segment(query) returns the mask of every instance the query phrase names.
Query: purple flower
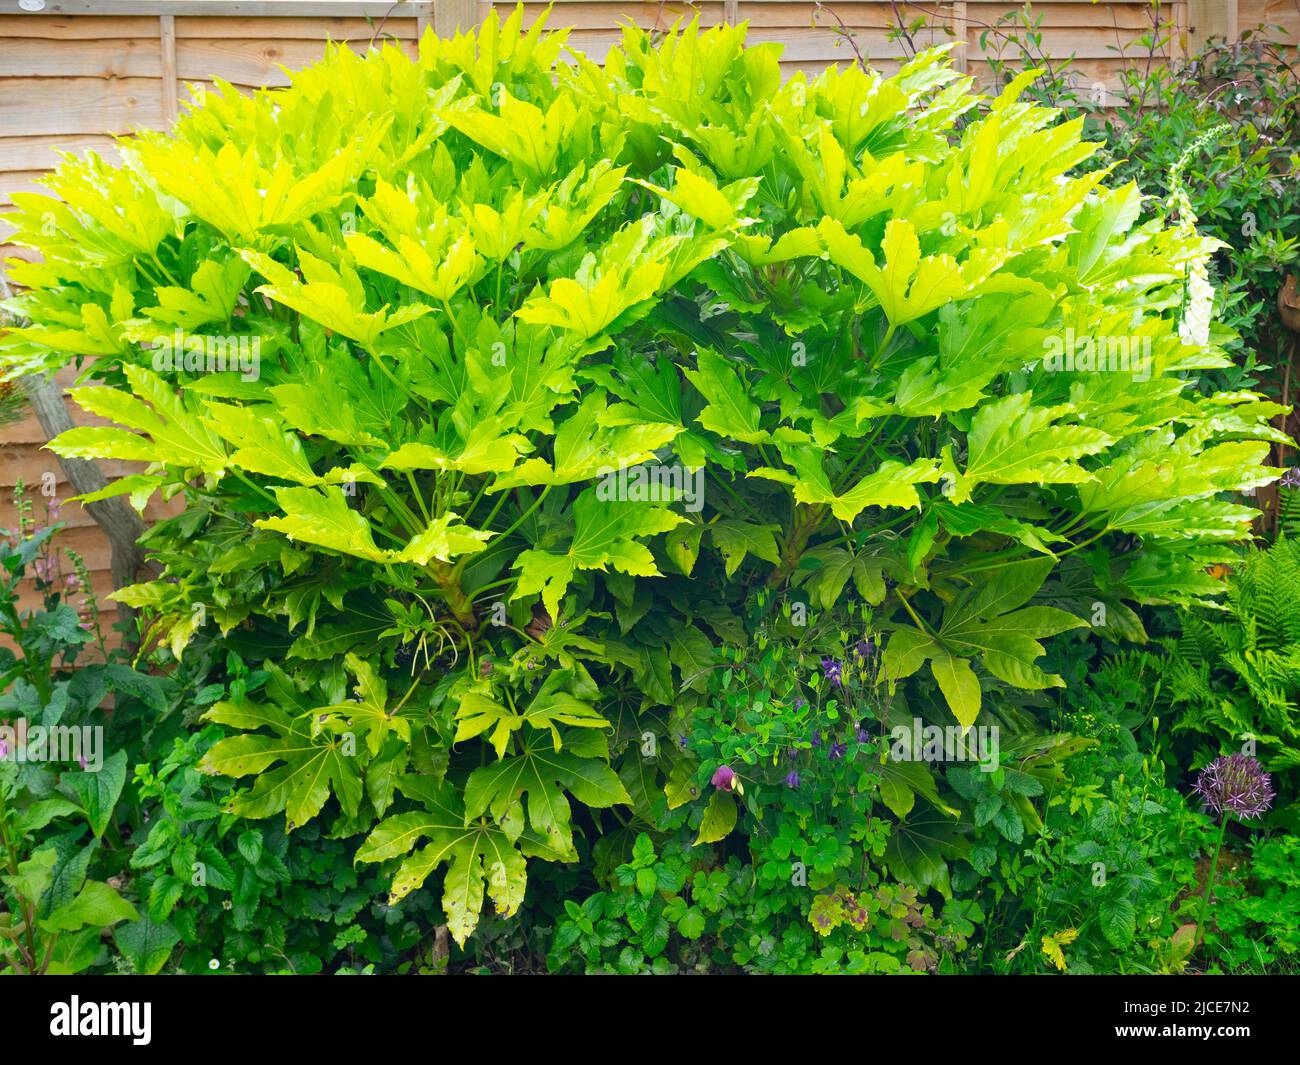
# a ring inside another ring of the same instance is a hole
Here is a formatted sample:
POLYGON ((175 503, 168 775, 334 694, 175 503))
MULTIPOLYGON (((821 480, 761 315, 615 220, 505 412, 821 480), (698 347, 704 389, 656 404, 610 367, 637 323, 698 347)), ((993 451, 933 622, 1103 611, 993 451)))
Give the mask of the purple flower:
POLYGON ((1300 488, 1300 466, 1289 470, 1283 476, 1279 482, 1281 486, 1291 488, 1300 488))
POLYGON ((818 747, 822 746, 822 741, 820 731, 814 731, 811 738, 811 743, 813 747, 818 747))
POLYGON ((0 760, 3 760, 7 758, 9 751, 8 743, 4 740, 0 738, 0 760))
POLYGON ((847 745, 839 742, 832 742, 829 753, 829 759, 837 759, 843 757, 847 749, 847 745))
POLYGON ((876 651, 874 642, 870 637, 859 640, 855 646, 855 652, 858 658, 865 661, 873 656, 876 651))
POLYGON ((787 786, 794 789, 798 788, 800 784, 800 777, 797 770, 792 770, 787 776, 784 781, 787 786))
POLYGON ((821 667, 823 674, 831 683, 837 687, 842 687, 842 674, 843 664, 839 661, 830 657, 826 657, 821 660, 821 667))
POLYGON ((793 709, 797 710, 806 705, 806 700, 801 696, 795 698, 792 705, 793 709))
POLYGON ((869 742, 870 738, 869 734, 863 726, 860 723, 855 730, 855 740, 859 743, 865 743, 869 742))
POLYGON ((1243 819, 1259 818, 1271 806, 1275 793, 1269 776, 1255 758, 1242 754, 1218 757, 1202 770, 1197 779, 1195 790, 1202 798, 1209 809, 1216 814, 1233 814, 1243 819))
POLYGON ((711 779, 711 783, 717 788, 721 790, 728 791, 732 790, 737 776, 729 766, 722 765, 714 773, 711 779))

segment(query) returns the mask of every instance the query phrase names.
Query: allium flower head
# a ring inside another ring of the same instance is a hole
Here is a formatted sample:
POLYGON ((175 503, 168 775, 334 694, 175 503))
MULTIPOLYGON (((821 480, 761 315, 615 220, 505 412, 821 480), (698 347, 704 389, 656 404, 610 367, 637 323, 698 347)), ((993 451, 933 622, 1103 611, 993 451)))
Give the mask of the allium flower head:
POLYGON ((1275 796, 1270 777, 1255 758, 1240 753, 1217 758, 1201 771, 1194 788, 1210 810, 1220 814, 1233 814, 1243 819, 1253 819, 1259 817, 1269 809, 1275 796))

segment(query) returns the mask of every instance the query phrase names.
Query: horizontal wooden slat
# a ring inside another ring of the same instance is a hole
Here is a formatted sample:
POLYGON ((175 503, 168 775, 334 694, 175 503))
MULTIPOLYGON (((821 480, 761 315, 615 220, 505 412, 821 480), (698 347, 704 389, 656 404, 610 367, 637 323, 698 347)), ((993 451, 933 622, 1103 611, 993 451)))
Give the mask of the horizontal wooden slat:
MULTIPOLYGON (((723 2, 608 3, 585 0, 552 10, 547 25, 554 29, 614 29, 629 19, 641 26, 667 28, 679 19, 700 15, 702 25, 715 25, 723 22, 723 2)), ((530 25, 550 8, 550 4, 540 3, 524 4, 524 25, 530 25)), ((497 4, 498 11, 504 16, 513 8, 507 4, 497 4)))
POLYGON ((0 172, 0 204, 11 204, 13 193, 30 192, 42 192, 48 194, 48 190, 36 185, 37 180, 49 171, 45 169, 33 170, 13 170, 0 172))
POLYGON ((113 138, 105 135, 71 135, 67 136, 42 136, 16 137, 0 136, 0 167, 7 171, 49 169, 59 164, 59 151, 81 154, 92 149, 107 159, 116 159, 117 153, 113 138))
POLYGON ((158 129, 163 125, 160 88, 157 80, 133 78, 111 79, 77 78, 0 78, 0 128, 7 136, 124 133, 137 124, 158 129))
MULTIPOLYGON (((837 25, 836 17, 847 26, 885 28, 895 25, 894 12, 889 3, 864 2, 832 3, 820 11, 810 3, 768 2, 761 0, 745 0, 738 4, 738 22, 747 22, 752 27, 816 27, 829 28, 837 25)), ((932 27, 950 22, 950 4, 924 5, 924 11, 899 3, 898 12, 907 22, 924 13, 932 27)))
POLYGON ((1277 27, 1282 30, 1282 39, 1294 44, 1300 41, 1300 5, 1294 0, 1238 0, 1238 26, 1241 31, 1252 29, 1261 24, 1277 27))
MULTIPOLYGON (((336 17, 381 18, 388 16, 432 17, 435 0, 46 0, 43 12, 60 15, 149 16, 188 14, 206 16, 274 17, 285 16, 304 18, 336 17)), ((0 0, 0 11, 20 12, 18 0, 0 0)), ((38 12, 29 17, 42 17, 38 12)))
POLYGON ((256 38, 264 40, 357 40, 368 41, 378 35, 415 40, 416 32, 416 19, 391 17, 385 20, 369 20, 357 18, 309 18, 191 17, 180 11, 176 18, 176 38, 256 38))
MULTIPOLYGON (((1033 8, 1034 19, 1041 19, 1041 28, 1046 31, 1063 27, 1119 29, 1139 33, 1149 29, 1152 23, 1153 6, 1146 3, 1117 3, 1099 4, 1069 0, 1056 3, 1034 3, 1033 8)), ((1015 5, 1004 2, 983 2, 968 0, 966 7, 966 20, 973 34, 987 26, 996 26, 1005 15, 1020 11, 1015 5)), ((1162 23, 1168 23, 1174 16, 1173 4, 1163 3, 1159 15, 1162 23)), ((1020 20, 1013 18, 1002 21, 1001 28, 1013 31, 1020 20)))
MULTIPOLYGON (((0 40, 31 38, 57 40, 106 40, 122 38, 160 38, 159 19, 143 17, 138 18, 85 15, 74 17, 57 17, 45 14, 20 15, 0 14, 0 40)), ((9 11, 15 6, 6 1, 0 10, 9 11)), ((6 43, 5 48, 16 46, 6 43)))
POLYGON ((162 76, 159 40, 147 38, 115 38, 106 40, 42 40, 20 48, 10 45, 0 48, 0 77, 83 77, 116 78, 134 77, 155 78, 162 76))
MULTIPOLYGON (((198 81, 214 75, 235 85, 244 87, 283 86, 290 82, 284 68, 290 71, 302 68, 320 59, 326 46, 325 40, 285 39, 281 40, 205 39, 178 39, 176 48, 178 75, 186 81, 198 81)), ((364 52, 370 43, 368 39, 345 42, 357 51, 364 52)), ((402 45, 413 57, 416 50, 414 40, 402 45)))

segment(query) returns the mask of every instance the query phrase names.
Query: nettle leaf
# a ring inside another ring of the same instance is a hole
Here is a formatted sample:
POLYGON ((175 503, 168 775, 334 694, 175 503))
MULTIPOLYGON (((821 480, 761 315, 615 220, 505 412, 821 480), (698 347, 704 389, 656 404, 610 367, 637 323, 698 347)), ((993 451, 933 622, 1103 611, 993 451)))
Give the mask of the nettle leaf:
POLYGON ((637 539, 669 531, 685 520, 662 505, 616 500, 601 501, 598 486, 583 491, 574 503, 574 533, 567 551, 563 554, 532 549, 522 552, 515 563, 519 576, 512 600, 541 594, 543 603, 552 619, 558 619, 560 602, 577 572, 587 570, 613 570, 634 576, 656 577, 661 575, 648 548, 637 539))
POLYGON ((69 793, 75 797, 92 831, 97 838, 102 837, 111 820, 113 811, 125 784, 127 756, 126 751, 118 751, 104 761, 97 772, 85 771, 64 774, 61 783, 69 793))

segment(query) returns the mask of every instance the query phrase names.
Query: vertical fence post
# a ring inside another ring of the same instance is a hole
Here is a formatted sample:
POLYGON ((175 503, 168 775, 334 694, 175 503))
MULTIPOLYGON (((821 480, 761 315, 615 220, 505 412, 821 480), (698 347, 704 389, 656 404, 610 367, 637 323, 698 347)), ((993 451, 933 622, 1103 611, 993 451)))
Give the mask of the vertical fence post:
POLYGON ((175 16, 170 14, 159 15, 160 33, 162 113, 165 126, 170 127, 178 118, 178 92, 175 23, 175 16))
POLYGON ((953 53, 954 65, 958 71, 964 74, 968 69, 968 58, 969 38, 967 30, 967 0, 954 0, 951 17, 953 30, 957 45, 953 53))
POLYGON ((1188 0, 1188 29, 1189 49, 1194 53, 1202 50, 1211 37, 1225 38, 1230 44, 1238 39, 1238 0, 1188 0))
POLYGON ((438 36, 447 38, 454 37, 456 33, 468 31, 478 24, 478 3, 474 0, 434 0, 433 27, 438 36))

